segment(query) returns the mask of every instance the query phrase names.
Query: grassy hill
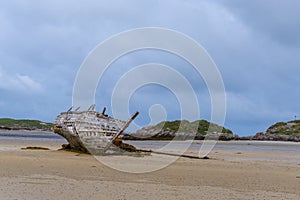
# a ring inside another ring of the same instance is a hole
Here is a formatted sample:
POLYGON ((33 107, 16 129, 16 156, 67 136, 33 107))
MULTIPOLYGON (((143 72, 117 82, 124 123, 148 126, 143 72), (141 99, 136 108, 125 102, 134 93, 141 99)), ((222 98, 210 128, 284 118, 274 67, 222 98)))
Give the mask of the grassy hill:
POLYGON ((222 140, 231 140, 239 138, 236 134, 235 136, 232 131, 216 124, 209 122, 205 120, 198 120, 191 122, 184 120, 176 120, 174 121, 164 121, 157 124, 144 127, 136 131, 136 133, 130 134, 124 134, 123 139, 128 140, 174 140, 172 139, 181 140, 193 140, 191 139, 199 140, 203 140, 208 133, 218 133, 219 139, 222 140))
POLYGON ((292 120, 294 121, 284 122, 279 122, 269 127, 266 132, 270 134, 281 135, 300 135, 300 120, 292 120))
POLYGON ((232 134, 232 131, 230 130, 213 123, 211 123, 205 120, 197 120, 193 122, 190 122, 186 120, 176 120, 174 121, 164 121, 154 126, 152 126, 152 129, 162 130, 164 131, 173 132, 177 132, 189 133, 193 132, 194 129, 195 131, 195 127, 198 126, 197 130, 197 134, 206 135, 207 132, 210 125, 210 131, 213 132, 220 132, 230 134, 232 134), (180 131, 179 129, 180 127, 180 131))
POLYGON ((51 130, 51 128, 53 125, 52 123, 48 123, 37 120, 27 120, 25 119, 17 120, 9 118, 0 118, 0 126, 1 128, 10 129, 14 129, 14 130, 18 129, 35 130, 39 129, 40 130, 51 130))

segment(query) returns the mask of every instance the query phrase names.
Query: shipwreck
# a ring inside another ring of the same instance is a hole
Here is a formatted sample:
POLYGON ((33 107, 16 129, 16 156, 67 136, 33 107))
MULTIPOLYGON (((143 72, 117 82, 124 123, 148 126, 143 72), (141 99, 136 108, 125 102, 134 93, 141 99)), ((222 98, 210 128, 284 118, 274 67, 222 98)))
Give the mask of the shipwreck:
POLYGON ((122 142, 121 135, 130 124, 137 116, 140 113, 138 112, 132 115, 128 121, 119 120, 105 114, 106 109, 105 106, 101 114, 95 110, 95 105, 93 105, 87 110, 83 111, 79 111, 79 108, 73 110, 72 106, 68 111, 60 113, 55 120, 53 129, 55 133, 60 135, 66 139, 69 144, 64 146, 65 148, 82 152, 89 153, 95 155, 102 154, 100 155, 107 154, 118 153, 126 151, 136 151, 135 147, 131 145, 126 144, 122 142))
POLYGON ((171 156, 183 157, 197 159, 208 159, 207 156, 202 157, 190 155, 179 154, 168 152, 162 152, 149 149, 150 150, 142 149, 137 149, 133 146, 125 143, 122 140, 121 135, 134 119, 138 116, 139 112, 137 112, 130 117, 128 121, 119 120, 105 114, 106 109, 105 106, 101 114, 95 110, 95 105, 93 105, 87 110, 83 111, 79 111, 79 107, 73 111, 72 107, 67 111, 59 114, 55 120, 53 130, 57 134, 65 138, 69 144, 63 145, 63 149, 88 153, 95 155, 104 155, 125 154, 133 152, 138 153, 133 155, 150 155, 150 153, 161 154, 171 156))

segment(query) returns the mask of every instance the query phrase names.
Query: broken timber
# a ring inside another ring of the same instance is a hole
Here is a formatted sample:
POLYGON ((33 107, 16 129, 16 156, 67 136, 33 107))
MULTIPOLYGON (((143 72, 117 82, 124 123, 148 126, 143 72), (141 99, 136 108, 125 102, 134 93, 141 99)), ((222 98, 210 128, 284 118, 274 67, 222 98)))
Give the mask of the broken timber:
POLYGON ((54 123, 54 132, 64 137, 69 143, 69 147, 75 150, 93 154, 103 154, 110 150, 117 151, 121 148, 125 147, 132 151, 136 148, 130 145, 122 145, 122 141, 118 138, 136 117, 139 113, 137 112, 127 121, 116 119, 105 114, 106 108, 104 108, 102 113, 94 111, 96 105, 92 105, 88 110, 84 111, 79 111, 79 108, 73 111, 71 107, 67 112, 63 112, 59 115, 57 117, 54 123), (118 144, 120 148, 116 146, 118 144))

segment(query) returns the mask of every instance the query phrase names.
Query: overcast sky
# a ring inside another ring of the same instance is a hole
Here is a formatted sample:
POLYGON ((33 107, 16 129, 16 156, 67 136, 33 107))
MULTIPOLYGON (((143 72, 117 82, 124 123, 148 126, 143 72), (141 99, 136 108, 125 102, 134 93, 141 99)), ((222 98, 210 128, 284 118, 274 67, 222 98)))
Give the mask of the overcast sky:
MULTIPOLYGON (((223 78, 227 96, 227 113, 225 125, 239 135, 251 135, 264 130, 274 122, 291 120, 300 115, 299 93, 300 79, 300 1, 292 0, 254 0, 250 1, 216 0, 163 0, 159 1, 151 0, 129 0, 125 1, 117 0, 106 1, 92 0, 83 1, 65 0, 40 1, 36 0, 9 0, 11 1, 0 1, 0 117, 23 118, 37 119, 52 122, 58 114, 71 106, 73 84, 78 70, 85 57, 96 45, 112 35, 132 28, 149 27, 162 27, 176 30, 192 37, 206 49, 217 65, 223 78)), ((108 112, 112 112, 109 106, 109 89, 104 89, 119 78, 121 74, 132 67, 145 63, 154 62, 166 64, 179 70, 185 68, 189 64, 175 56, 163 52, 143 51, 126 56, 115 62, 107 73, 107 77, 97 91, 97 102, 98 110, 102 111, 102 106, 108 106, 108 112), (120 70, 119 65, 125 66, 120 70)), ((137 122, 141 125, 149 124, 148 110, 151 105, 158 103, 165 105, 169 121, 178 118, 178 103, 169 91, 157 86, 147 86, 136 92, 132 98, 130 108, 142 111, 137 122)), ((198 95, 202 118, 210 120, 209 94, 204 89, 198 95)), ((195 89, 199 86, 193 85, 193 70, 183 72, 195 89)))

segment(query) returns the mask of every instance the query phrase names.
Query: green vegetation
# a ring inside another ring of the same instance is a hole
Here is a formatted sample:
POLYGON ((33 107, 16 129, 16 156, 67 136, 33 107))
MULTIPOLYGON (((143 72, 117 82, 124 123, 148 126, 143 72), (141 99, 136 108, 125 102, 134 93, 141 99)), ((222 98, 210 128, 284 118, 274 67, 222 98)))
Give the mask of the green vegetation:
POLYGON ((48 123, 36 120, 27 120, 21 119, 23 120, 18 120, 7 118, 0 118, 0 126, 5 127, 11 128, 14 129, 26 129, 33 130, 37 129, 44 130, 51 130, 51 128, 53 125, 52 123, 48 123))
POLYGON ((268 128, 271 129, 278 128, 284 126, 288 124, 285 122, 277 122, 277 123, 273 125, 270 127, 268 128))
POLYGON ((281 135, 300 135, 300 120, 292 120, 294 121, 284 122, 279 122, 271 126, 267 129, 267 133, 281 135))
POLYGON ((287 123, 300 123, 300 120, 292 120, 294 121, 290 121, 287 123))
POLYGON ((220 132, 225 133, 232 134, 232 131, 230 130, 213 123, 211 123, 205 120, 197 120, 193 122, 190 122, 186 120, 178 120, 174 121, 164 121, 152 127, 155 129, 172 132, 176 132, 191 133, 196 131, 194 130, 197 130, 197 134, 206 135, 207 131, 214 132, 220 132), (198 125, 198 129, 197 127, 198 125))

